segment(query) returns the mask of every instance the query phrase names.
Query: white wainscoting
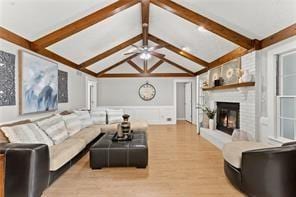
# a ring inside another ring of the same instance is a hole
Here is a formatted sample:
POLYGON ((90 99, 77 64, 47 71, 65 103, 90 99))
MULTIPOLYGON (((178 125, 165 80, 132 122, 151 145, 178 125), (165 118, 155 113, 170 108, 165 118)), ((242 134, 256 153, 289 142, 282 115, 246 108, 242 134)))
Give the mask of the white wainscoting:
POLYGON ((107 109, 105 108, 114 109, 123 109, 125 113, 129 114, 131 117, 131 119, 145 120, 150 124, 176 124, 175 110, 174 106, 99 106, 96 108, 101 109, 107 109))

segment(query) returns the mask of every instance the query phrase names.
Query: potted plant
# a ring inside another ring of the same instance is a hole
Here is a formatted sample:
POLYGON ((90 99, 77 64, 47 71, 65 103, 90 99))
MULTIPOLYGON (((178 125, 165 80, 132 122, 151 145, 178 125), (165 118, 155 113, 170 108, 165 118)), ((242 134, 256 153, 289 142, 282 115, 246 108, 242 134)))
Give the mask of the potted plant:
POLYGON ((216 112, 215 108, 214 110, 212 110, 208 107, 204 105, 199 105, 198 108, 201 109, 205 114, 206 112, 206 114, 209 119, 209 129, 214 130, 214 119, 216 112))

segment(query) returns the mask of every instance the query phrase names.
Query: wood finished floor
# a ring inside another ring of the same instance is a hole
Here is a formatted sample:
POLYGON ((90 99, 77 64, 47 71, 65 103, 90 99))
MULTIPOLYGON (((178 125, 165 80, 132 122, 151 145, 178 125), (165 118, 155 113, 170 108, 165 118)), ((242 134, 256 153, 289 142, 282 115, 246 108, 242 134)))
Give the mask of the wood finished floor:
POLYGON ((181 120, 177 125, 154 126, 150 126, 148 130, 149 158, 149 165, 146 169, 126 168, 105 168, 101 170, 91 170, 89 167, 89 154, 85 155, 80 161, 63 175, 46 190, 43 197, 96 197, 100 196, 113 197, 172 197, 176 196, 181 197, 193 197, 214 196, 225 197, 244 196, 232 187, 225 177, 223 170, 223 159, 221 151, 200 136, 196 134, 195 126, 181 120))

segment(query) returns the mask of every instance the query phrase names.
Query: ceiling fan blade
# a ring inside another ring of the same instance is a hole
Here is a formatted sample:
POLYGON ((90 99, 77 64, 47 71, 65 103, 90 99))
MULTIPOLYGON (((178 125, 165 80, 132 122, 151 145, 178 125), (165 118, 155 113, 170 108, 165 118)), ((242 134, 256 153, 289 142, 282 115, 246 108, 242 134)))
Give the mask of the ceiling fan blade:
POLYGON ((129 55, 136 54, 140 54, 137 52, 127 52, 129 53, 124 53, 124 55, 129 55))
POLYGON ((165 47, 165 45, 159 45, 151 47, 147 50, 149 51, 152 51, 160 49, 165 47))
POLYGON ((158 57, 165 57, 165 55, 160 53, 158 53, 154 51, 149 53, 152 55, 158 57))

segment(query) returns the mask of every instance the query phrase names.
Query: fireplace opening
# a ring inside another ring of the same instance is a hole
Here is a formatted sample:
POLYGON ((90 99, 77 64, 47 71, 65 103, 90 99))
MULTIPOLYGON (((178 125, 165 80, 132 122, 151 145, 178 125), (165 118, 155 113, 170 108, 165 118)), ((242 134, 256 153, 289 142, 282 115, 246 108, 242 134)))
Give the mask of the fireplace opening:
POLYGON ((230 135, 232 135, 234 129, 236 129, 240 128, 239 122, 239 103, 218 102, 217 102, 217 123, 216 128, 230 135))

